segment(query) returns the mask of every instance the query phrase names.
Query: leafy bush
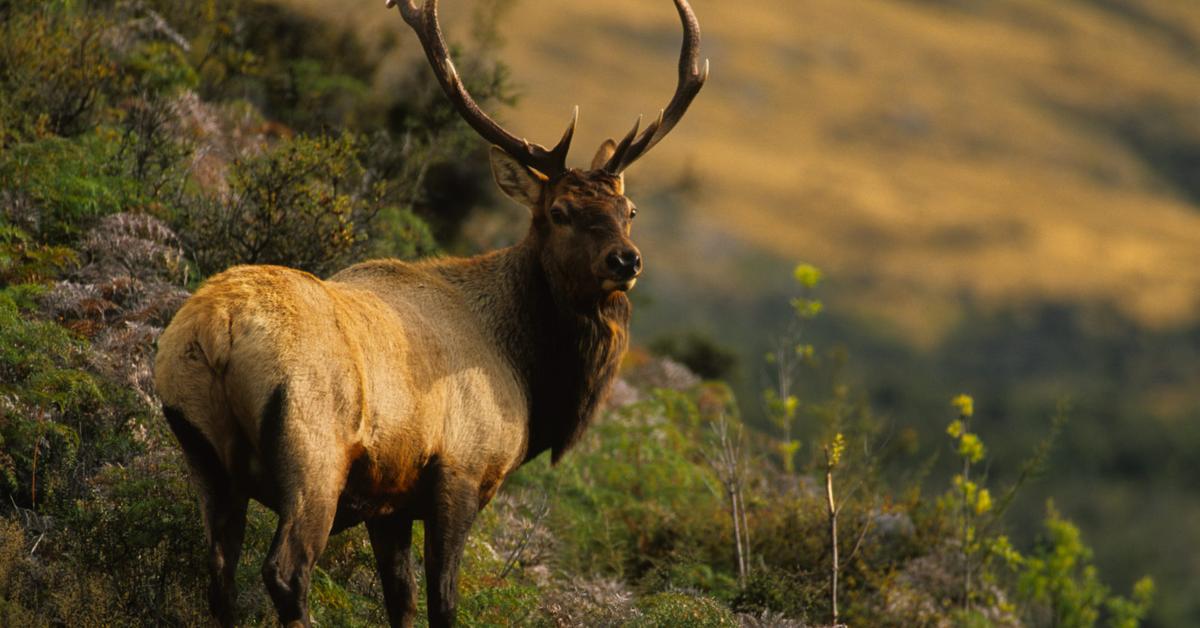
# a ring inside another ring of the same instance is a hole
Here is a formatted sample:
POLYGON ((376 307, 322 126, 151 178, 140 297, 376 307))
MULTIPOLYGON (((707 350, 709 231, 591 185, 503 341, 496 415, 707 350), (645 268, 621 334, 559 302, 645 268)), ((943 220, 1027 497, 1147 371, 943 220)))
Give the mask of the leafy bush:
POLYGON ((701 628, 734 627, 739 625, 732 612, 713 599, 680 592, 663 592, 643 598, 638 604, 644 615, 631 624, 636 627, 659 628, 677 627, 682 628, 701 628))
POLYGON ((35 240, 21 228, 10 224, 0 224, 0 284, 35 284, 50 280, 76 261, 77 255, 75 251, 67 247, 46 245, 35 240))
POLYGON ((0 186, 10 194, 24 196, 31 208, 26 219, 29 224, 28 231, 41 242, 51 245, 67 244, 94 225, 100 217, 144 204, 145 198, 138 183, 121 172, 118 156, 120 145, 118 131, 102 128, 74 138, 50 137, 10 147, 0 158, 0 186))
POLYGON ((379 189, 370 183, 358 159, 354 139, 344 134, 340 139, 301 136, 285 140, 262 155, 235 162, 230 178, 231 190, 226 198, 210 196, 197 199, 194 206, 187 210, 180 226, 201 271, 206 274, 237 264, 270 264, 289 265, 322 275, 345 265, 364 248, 368 224, 382 207, 379 189))
POLYGON ((135 617, 139 625, 179 625, 200 622, 208 615, 204 596, 196 594, 206 589, 206 549, 200 516, 193 491, 178 456, 140 456, 125 466, 106 466, 90 480, 92 494, 63 520, 64 530, 52 541, 50 551, 58 551, 66 562, 84 567, 76 577, 60 584, 61 611, 67 624, 81 624, 74 614, 85 611, 67 600, 104 610, 121 624, 135 617), (74 542, 73 534, 89 540, 85 543, 74 542))
POLYGON ((79 7, 77 3, 61 0, 42 2, 34 0, 16 0, 10 2, 0 28, 0 147, 16 141, 37 139, 48 134, 71 136, 85 132, 92 127, 108 93, 114 90, 117 79, 117 63, 104 35, 112 28, 112 22, 104 17, 79 7))
POLYGON ((1033 553, 1020 560, 1022 566, 1019 581, 1019 591, 1029 602, 1026 613, 1031 625, 1072 627, 1095 626, 1103 616, 1107 616, 1107 625, 1117 628, 1137 627, 1150 608, 1154 592, 1153 580, 1145 576, 1134 585, 1131 599, 1110 594, 1108 587, 1100 582, 1097 569, 1092 564, 1092 551, 1083 541, 1078 527, 1062 518, 1052 503, 1048 503, 1043 538, 1033 553))

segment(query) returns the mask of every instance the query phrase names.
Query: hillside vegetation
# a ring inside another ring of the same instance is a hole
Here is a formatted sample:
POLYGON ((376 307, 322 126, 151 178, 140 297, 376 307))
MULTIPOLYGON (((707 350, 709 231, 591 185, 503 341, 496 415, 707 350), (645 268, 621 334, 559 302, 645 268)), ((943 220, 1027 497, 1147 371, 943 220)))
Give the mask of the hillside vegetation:
MULTIPOLYGON (((331 4, 245 0, 95 2, 0 0, 0 625, 202 625, 205 621, 203 532, 180 454, 161 417, 150 374, 155 339, 181 302, 206 276, 236 263, 280 263, 323 274, 356 260, 383 255, 407 259, 501 242, 525 226, 509 209, 487 209, 492 192, 481 145, 448 108, 410 43, 381 29, 401 24, 374 3, 325 19, 331 4)), ((764 172, 715 139, 717 130, 742 129, 768 153, 773 142, 806 128, 798 115, 769 129, 714 117, 773 94, 717 83, 678 133, 695 133, 691 159, 676 136, 639 169, 634 195, 664 209, 647 230, 662 246, 662 278, 689 278, 674 292, 662 282, 638 308, 660 318, 693 289, 737 288, 726 307, 758 308, 778 325, 743 328, 771 351, 742 366, 767 375, 738 395, 722 378, 737 377, 732 353, 703 334, 669 336, 652 345, 688 366, 639 347, 630 353, 604 416, 558 467, 537 459, 512 478, 473 531, 461 580, 465 625, 760 626, 855 625, 1137 626, 1187 616, 1175 581, 1170 616, 1154 605, 1155 583, 1135 564, 1110 583, 1079 528, 1051 501, 1030 498, 1031 486, 1067 452, 1070 461, 1091 460, 1072 435, 1076 411, 1023 407, 1019 416, 1037 415, 1024 447, 994 454, 1008 397, 963 395, 931 373, 911 395, 935 398, 932 436, 876 409, 900 407, 859 384, 854 360, 824 337, 838 326, 823 312, 828 280, 816 267, 777 259, 818 258, 856 290, 831 293, 834 308, 885 297, 857 281, 859 264, 831 256, 810 238, 833 219, 769 204, 770 185, 749 186, 749 176, 791 178, 785 158, 764 172), (683 266, 728 227, 748 257, 683 266), (752 224, 777 211, 797 238, 778 250, 752 224), (699 239, 667 246, 672 225, 699 239), (717 231, 719 203, 736 198, 717 231), (709 150, 734 163, 718 172, 709 150), (734 270, 763 276, 758 287, 734 270)), ((571 3, 610 42, 563 39, 568 26, 528 22, 563 18, 504 1, 457 8, 459 63, 475 96, 519 125, 565 93, 543 97, 544 81, 590 90, 588 129, 622 130, 631 100, 669 92, 670 72, 643 86, 622 57, 644 45, 669 68, 676 37, 669 8, 571 3), (575 73, 561 83, 523 58, 537 42, 575 73), (610 64, 581 72, 576 57, 592 49, 610 64), (514 21, 545 39, 517 36, 514 21)), ((365 533, 360 527, 331 540, 315 576, 311 604, 322 626, 381 625, 385 617, 365 533)), ((827 27, 878 24, 862 45, 915 28, 921 46, 946 35, 925 20, 1003 21, 1017 5, 913 2, 830 8, 827 27)), ((710 28, 713 59, 748 65, 742 81, 767 78, 802 88, 752 57, 768 33, 790 32, 785 13, 697 2, 710 28), (732 28, 741 19, 752 37, 740 43, 732 28)), ((246 626, 275 622, 258 571, 275 523, 271 512, 254 507, 239 575, 239 613, 246 626)), ((854 125, 822 139, 854 153, 854 125)), ((796 106, 838 108, 828 92, 796 106)), ((786 71, 822 64, 802 54, 786 71)), ((838 194, 859 188, 826 180, 838 194)), ((1136 303, 1125 315, 1148 317, 1136 303)))

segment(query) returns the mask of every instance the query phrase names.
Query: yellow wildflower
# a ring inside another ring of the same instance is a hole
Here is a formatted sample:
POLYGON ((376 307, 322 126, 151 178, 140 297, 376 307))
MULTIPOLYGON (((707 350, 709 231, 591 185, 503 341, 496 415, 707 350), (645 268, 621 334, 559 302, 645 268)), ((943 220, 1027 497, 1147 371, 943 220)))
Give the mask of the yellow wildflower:
POLYGON ((788 418, 794 417, 796 411, 798 406, 798 401, 797 397, 789 395, 784 402, 784 408, 785 416, 788 418))
POLYGON ((973 399, 970 395, 964 394, 960 394, 953 399, 951 403, 954 407, 958 409, 962 417, 969 417, 973 416, 973 399))
POLYGON ((958 450, 959 455, 967 459, 973 463, 978 462, 985 456, 985 448, 978 436, 972 433, 964 433, 961 438, 958 450))
POLYGON ((975 503, 975 512, 977 515, 981 515, 989 511, 992 506, 992 499, 989 491, 985 487, 977 492, 975 503))
POLYGON ((814 266, 809 264, 798 264, 794 270, 794 277, 797 282, 807 288, 814 288, 822 279, 822 272, 814 266))
POLYGON ((827 448, 827 453, 828 463, 830 467, 836 467, 839 463, 845 449, 845 440, 843 434, 839 432, 836 434, 830 447, 827 448))

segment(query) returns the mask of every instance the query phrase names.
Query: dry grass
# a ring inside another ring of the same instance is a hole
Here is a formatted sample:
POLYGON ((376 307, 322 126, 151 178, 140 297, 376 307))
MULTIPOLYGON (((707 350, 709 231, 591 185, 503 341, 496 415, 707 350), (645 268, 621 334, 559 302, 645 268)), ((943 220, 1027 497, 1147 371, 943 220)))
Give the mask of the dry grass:
MULTIPOLYGON (((1194 199, 1155 167, 1129 134, 1166 125, 1161 136, 1200 151, 1200 129, 1193 120, 1200 95, 1200 7, 1175 0, 1105 0, 1101 2, 1025 0, 827 0, 692 1, 705 29, 705 53, 713 60, 711 82, 677 132, 632 172, 633 181, 677 181, 687 174, 702 185, 688 212, 688 242, 654 254, 655 263, 692 282, 692 291, 755 291, 763 281, 732 266, 723 271, 688 272, 696 251, 724 245, 718 233, 758 255, 815 262, 860 286, 842 307, 889 303, 889 321, 919 340, 931 341, 956 315, 957 296, 966 293, 993 305, 1046 297, 1111 302, 1147 325, 1161 326, 1191 320, 1200 314, 1200 215, 1194 199)), ((679 29, 669 1, 556 2, 525 0, 506 15, 501 28, 507 39, 503 54, 525 96, 519 109, 502 113, 513 129, 546 144, 556 138, 575 103, 583 109, 575 159, 582 163, 605 136, 622 133, 639 113, 653 114, 670 98, 679 29)), ((380 0, 363 0, 354 12, 335 2, 288 0, 351 21, 373 38, 395 29, 404 54, 413 54, 416 42, 380 0)), ((443 2, 450 38, 466 38, 464 17, 478 2, 443 2)), ((662 230, 641 235, 649 243, 672 238, 662 230)))

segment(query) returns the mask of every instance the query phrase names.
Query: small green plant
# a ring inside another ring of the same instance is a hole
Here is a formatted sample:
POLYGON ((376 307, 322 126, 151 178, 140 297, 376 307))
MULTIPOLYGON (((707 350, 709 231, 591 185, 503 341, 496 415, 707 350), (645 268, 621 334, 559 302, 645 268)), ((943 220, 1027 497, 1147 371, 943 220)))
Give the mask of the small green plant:
POLYGON ((974 412, 974 400, 968 395, 962 394, 952 399, 952 404, 958 411, 958 417, 947 426, 947 433, 956 443, 955 453, 962 462, 961 472, 953 477, 953 482, 959 514, 959 548, 962 567, 962 606, 965 615, 970 616, 973 596, 973 562, 980 549, 977 537, 976 518, 989 512, 993 506, 990 491, 971 480, 972 465, 981 461, 985 455, 985 448, 978 435, 970 431, 970 425, 974 412))
POLYGON ((1129 598, 1110 594, 1109 588, 1100 582, 1097 568, 1092 563, 1092 551, 1084 542, 1078 527, 1063 518, 1052 502, 1047 502, 1043 537, 1034 551, 1020 560, 1021 568, 1018 584, 1019 593, 1029 602, 1027 614, 1032 624, 1070 628, 1096 626, 1104 616, 1107 624, 1113 628, 1136 628, 1149 611, 1154 596, 1154 584, 1152 578, 1144 577, 1137 581, 1129 598))
POLYGON ((119 155, 121 147, 121 134, 111 127, 98 127, 92 131, 74 138, 52 136, 12 147, 0 154, 0 188, 30 207, 30 213, 37 214, 36 229, 26 230, 40 243, 51 246, 67 245, 95 224, 101 217, 143 205, 146 199, 137 181, 125 175, 119 155))
POLYGON ((777 446, 780 460, 785 470, 789 473, 795 472, 795 457, 802 443, 793 437, 796 430, 797 413, 800 405, 797 390, 797 379, 801 365, 815 363, 815 351, 812 345, 804 341, 803 323, 816 317, 823 311, 823 303, 814 297, 813 293, 823 278, 821 271, 811 264, 798 264, 793 271, 793 276, 803 294, 792 299, 791 303, 795 316, 788 324, 784 332, 773 341, 773 349, 765 356, 774 383, 763 392, 767 418, 781 432, 777 446))
POLYGON ((845 450, 845 439, 842 433, 838 432, 829 444, 824 447, 824 460, 825 490, 829 531, 829 538, 831 551, 829 592, 830 600, 830 626, 839 626, 838 596, 840 571, 838 539, 838 517, 842 508, 835 498, 834 485, 834 473, 840 464, 845 450))
POLYGON ((712 424, 713 436, 711 444, 712 453, 705 453, 706 458, 716 474, 722 486, 725 496, 729 500, 735 548, 735 562, 737 569, 739 586, 745 587, 750 559, 750 548, 749 527, 746 517, 746 497, 745 493, 746 471, 746 459, 744 448, 743 430, 740 424, 732 425, 725 412, 721 412, 712 424))

